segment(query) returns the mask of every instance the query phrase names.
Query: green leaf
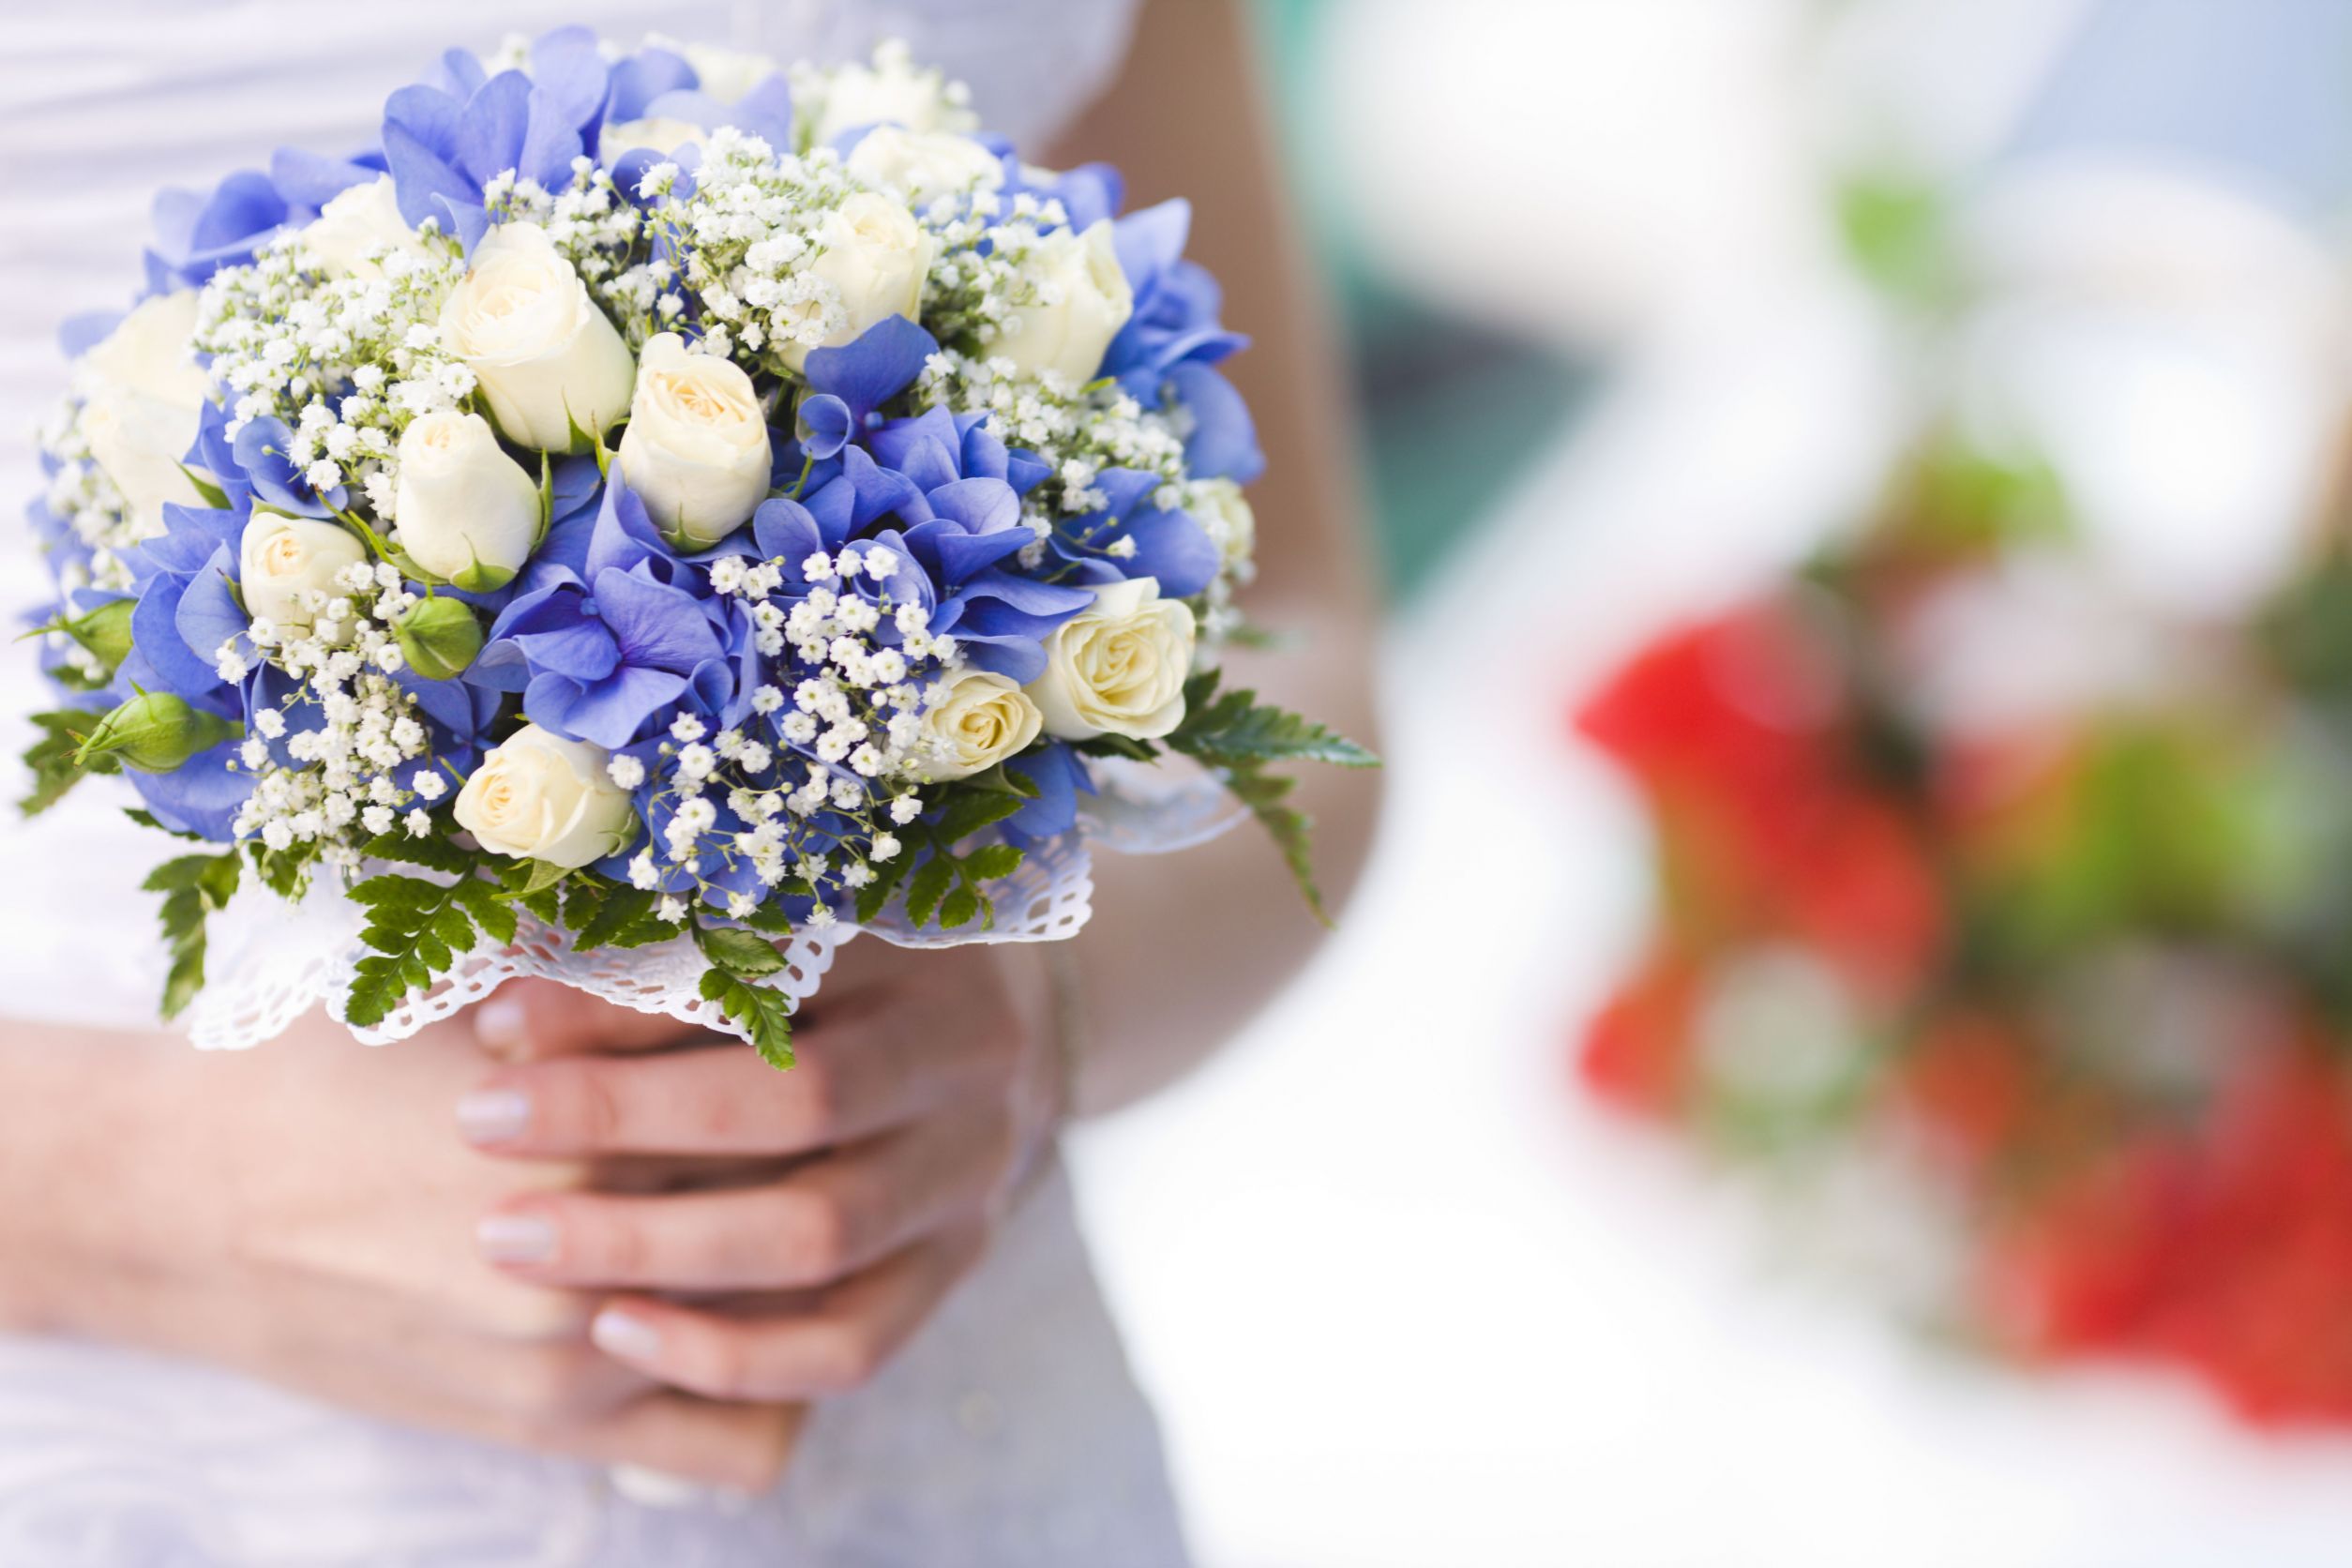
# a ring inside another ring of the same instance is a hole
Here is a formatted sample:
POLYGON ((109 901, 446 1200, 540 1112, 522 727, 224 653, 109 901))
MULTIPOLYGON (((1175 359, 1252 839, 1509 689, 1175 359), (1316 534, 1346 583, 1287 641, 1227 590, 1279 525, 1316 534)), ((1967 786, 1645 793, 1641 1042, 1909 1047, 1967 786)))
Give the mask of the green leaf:
POLYGON ((453 874, 471 870, 476 865, 476 857, 449 841, 443 830, 447 825, 436 818, 433 831, 420 837, 412 835, 403 828, 396 828, 370 839, 361 850, 366 858, 413 865, 453 874))
POLYGON ((910 923, 918 928, 929 922, 955 878, 956 863, 952 855, 942 851, 935 853, 915 872, 909 885, 906 899, 906 912, 910 923))
POLYGON ((209 915, 226 906, 237 886, 242 862, 236 848, 217 853, 184 855, 161 864, 143 883, 145 890, 166 894, 158 917, 171 959, 160 1009, 165 1018, 175 1017, 203 987, 207 941, 206 923, 209 915))
POLYGON ((1152 744, 1125 736, 1106 733, 1093 736, 1077 744, 1075 748, 1083 755, 1115 757, 1148 762, 1157 760, 1158 750, 1152 744))
MULTIPOLYGON (((777 903, 759 903, 748 915, 742 917, 740 923, 748 929, 773 936, 792 936, 796 929, 788 912, 777 903)), ((787 893, 807 891, 807 883, 799 879, 788 879, 779 890, 787 893)))
POLYGON ((563 925, 563 891, 573 872, 568 868, 535 859, 525 858, 503 861, 496 868, 495 897, 526 911, 551 926, 563 925))
POLYGON ((745 1029, 761 1058, 777 1070, 789 1070, 795 1064, 792 1044, 792 1000, 769 988, 748 984, 716 967, 704 972, 699 990, 704 1000, 714 1003, 725 1017, 745 1029))
POLYGON ((939 921, 943 929, 958 927, 971 923, 981 914, 982 901, 970 886, 959 882, 940 903, 939 921))
POLYGON ((1251 768, 1231 770, 1227 785, 1274 838, 1315 918, 1327 927, 1332 924, 1313 873, 1310 838, 1311 820, 1286 802, 1296 780, 1251 768))
POLYGON ((110 754, 82 755, 83 743, 104 716, 84 710, 68 709, 35 714, 30 717, 41 733, 39 738, 20 755, 33 776, 33 788, 19 805, 24 816, 38 815, 58 803, 84 775, 118 772, 120 762, 110 754))
POLYGON ((1213 698, 1218 674, 1214 671, 1196 678, 1187 690, 1187 716, 1166 742, 1172 748, 1215 765, 1228 766, 1280 761, 1313 761, 1351 768, 1377 767, 1380 760, 1366 748, 1321 726, 1283 709, 1258 703, 1254 690, 1227 691, 1213 698))
POLYGON ((293 899, 299 897, 307 886, 309 868, 316 861, 319 845, 314 841, 306 843, 298 842, 282 851, 270 849, 257 840, 249 840, 246 847, 256 872, 269 889, 282 898, 293 899))
MULTIPOLYGON (((576 882, 565 913, 573 929, 572 945, 575 951, 586 951, 614 942, 618 938, 645 925, 660 925, 651 919, 656 897, 654 892, 610 883, 599 891, 593 911, 582 919, 583 909, 578 902, 584 883, 576 882)), ((675 934, 665 927, 664 934, 675 934)))
POLYGON ((204 472, 183 463, 177 466, 209 508, 225 511, 231 505, 227 492, 204 472))
POLYGON ((1027 805, 1030 798, 1008 790, 984 789, 957 789, 947 796, 945 804, 928 828, 942 844, 953 844, 984 828, 988 827, 1018 813, 1027 805))
POLYGON ((696 943, 715 967, 740 980, 751 980, 772 974, 785 968, 786 960, 772 942, 755 933, 728 927, 693 927, 696 943))
POLYGON ((875 879, 859 890, 856 904, 856 915, 860 924, 870 924, 878 918, 905 877, 913 857, 903 851, 897 857, 874 867, 875 879))
POLYGON ((981 847, 963 859, 962 867, 966 876, 976 881, 994 881, 1009 875, 1019 867, 1025 859, 1025 852, 1013 844, 999 842, 981 847))
POLYGON ((483 930, 500 943, 510 943, 515 940, 519 927, 519 918, 512 905, 500 898, 499 891, 492 882, 468 876, 452 885, 452 891, 457 901, 483 930))
MULTIPOLYGON (((419 853, 438 859, 455 858, 461 868, 447 884, 402 873, 383 873, 358 883, 348 896, 371 912, 361 940, 374 951, 357 962, 345 1013, 348 1021, 362 1027, 379 1022, 412 991, 423 989, 484 938, 501 943, 513 942, 517 927, 516 910, 501 897, 499 884, 480 875, 480 863, 445 843, 445 855, 429 850, 419 853)), ((398 847, 409 850, 427 841, 421 839, 398 847)))
POLYGON ((1186 717, 1167 739, 1168 746, 1222 770, 1229 788, 1273 837, 1315 917, 1327 926, 1331 923, 1312 873, 1309 818, 1288 802, 1296 781, 1264 771, 1274 761, 1315 761, 1350 768, 1379 767, 1379 759, 1366 748, 1299 716, 1257 701, 1254 690, 1217 692, 1220 674, 1214 669, 1193 678, 1186 687, 1186 717))

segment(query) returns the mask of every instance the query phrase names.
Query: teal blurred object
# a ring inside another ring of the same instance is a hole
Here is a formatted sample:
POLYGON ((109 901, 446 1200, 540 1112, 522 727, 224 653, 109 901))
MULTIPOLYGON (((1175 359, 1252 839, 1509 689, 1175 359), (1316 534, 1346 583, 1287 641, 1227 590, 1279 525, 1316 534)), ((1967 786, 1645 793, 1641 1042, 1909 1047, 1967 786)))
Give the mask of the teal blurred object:
POLYGON ((1346 132, 1329 112, 1314 43, 1330 29, 1347 25, 1350 0, 1256 0, 1285 143, 1319 260, 1328 273, 1338 304, 1365 427, 1363 448, 1385 578, 1393 599, 1409 599, 1456 545, 1473 533, 1535 457, 1561 441, 1589 402, 1599 368, 1467 321, 1382 279, 1359 243, 1327 177, 1331 139, 1346 132))

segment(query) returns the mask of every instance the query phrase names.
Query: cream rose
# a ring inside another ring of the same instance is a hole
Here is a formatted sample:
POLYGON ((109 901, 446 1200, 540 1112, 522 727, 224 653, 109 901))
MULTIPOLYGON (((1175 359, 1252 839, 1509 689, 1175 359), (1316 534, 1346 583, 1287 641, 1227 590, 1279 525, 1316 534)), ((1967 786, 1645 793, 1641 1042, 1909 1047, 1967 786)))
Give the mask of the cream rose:
POLYGON ((460 792, 453 806, 456 822, 489 851, 514 858, 528 858, 568 868, 583 867, 622 849, 631 835, 634 816, 630 794, 611 780, 609 752, 590 743, 566 739, 535 724, 527 724, 486 757, 460 792))
POLYGON ((681 337, 665 332, 647 341, 641 356, 629 421, 617 453, 621 473, 657 525, 703 549, 716 543, 746 520, 768 492, 771 464, 771 440, 758 395, 746 372, 724 357, 688 353, 681 337))
POLYGON ((945 675, 933 684, 922 719, 923 759, 918 765, 919 776, 929 781, 942 782, 971 776, 1019 753, 1038 737, 1045 720, 1037 706, 1017 683, 1001 674, 967 668, 945 675))
POLYGON ((537 484, 502 447, 488 422, 478 415, 444 410, 414 419, 400 438, 395 511, 400 545, 413 561, 427 571, 470 591, 490 591, 506 584, 526 562, 537 540, 541 508, 537 484))
MULTIPOLYGON (((872 191, 852 194, 827 217, 818 230, 823 251, 808 269, 811 275, 830 285, 846 315, 845 323, 815 345, 788 340, 779 344, 779 352, 791 369, 800 369, 809 347, 847 344, 893 313, 918 321, 925 284, 937 250, 936 239, 902 203, 872 191)), ((807 308, 811 317, 823 309, 822 301, 811 301, 807 308)))
POLYGON ((914 131, 892 124, 876 127, 860 139, 846 160, 847 170, 869 183, 892 190, 919 211, 942 196, 998 189, 1003 182, 1003 165, 998 157, 972 138, 952 132, 914 131))
POLYGON ((1197 634, 1192 612, 1182 601, 1160 598, 1156 580, 1145 576, 1097 589, 1093 605, 1056 628, 1046 640, 1047 670, 1025 689, 1041 713, 1045 731, 1062 739, 1081 740, 1103 732, 1153 740, 1172 731, 1184 716, 1184 688, 1191 669, 1197 634))
MULTIPOLYGON (((238 580, 247 611, 256 621, 267 621, 279 634, 310 632, 317 613, 309 596, 313 591, 330 600, 350 592, 340 580, 348 567, 367 561, 367 549, 357 536, 336 523, 256 509, 245 527, 241 542, 238 580)), ((346 634, 353 628, 347 624, 339 629, 346 634)))
POLYGON ((399 210, 392 176, 383 175, 370 182, 348 188, 330 200, 314 221, 301 232, 302 239, 328 277, 350 276, 375 278, 381 270, 376 258, 385 251, 414 248, 418 236, 399 210))
POLYGON ((76 369, 84 402, 76 424, 95 460, 122 495, 128 513, 143 535, 161 533, 164 504, 204 505, 182 462, 198 432, 200 412, 209 391, 206 377, 192 356, 198 294, 186 290, 149 298, 131 310, 109 336, 86 352, 76 369))
POLYGON ((475 371, 501 431, 519 445, 541 451, 565 451, 573 445, 572 430, 593 437, 617 421, 628 407, 633 383, 633 361, 618 332, 591 298, 582 281, 542 228, 531 223, 508 222, 496 227, 475 247, 471 270, 444 303, 439 324, 445 344, 475 371))
POLYGON ((1059 229, 1038 243, 1026 269, 1040 290, 1040 299, 1009 311, 1004 332, 988 346, 990 355, 1005 357, 1026 373, 1058 372, 1075 386, 1093 380, 1109 344, 1133 313, 1133 291, 1117 259, 1110 222, 1102 219, 1079 234, 1059 229))
POLYGON ((690 143, 699 143, 708 139, 708 130, 694 122, 663 116, 653 116, 631 121, 610 123, 602 127, 598 145, 599 161, 609 169, 630 150, 645 148, 667 156, 690 143))

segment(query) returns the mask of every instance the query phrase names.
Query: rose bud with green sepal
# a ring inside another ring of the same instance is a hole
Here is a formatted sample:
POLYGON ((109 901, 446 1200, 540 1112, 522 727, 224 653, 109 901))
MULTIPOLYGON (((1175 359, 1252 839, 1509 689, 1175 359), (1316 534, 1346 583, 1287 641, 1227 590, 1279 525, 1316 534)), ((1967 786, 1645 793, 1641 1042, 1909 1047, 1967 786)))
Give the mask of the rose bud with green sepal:
POLYGON ((128 766, 145 773, 163 774, 176 770, 197 754, 242 733, 241 726, 195 708, 177 696, 160 691, 138 694, 103 716, 76 753, 76 762, 86 766, 94 758, 110 755, 128 766))
POLYGON ((471 665, 482 646, 484 633, 472 607, 453 597, 430 596, 417 602, 400 618, 393 630, 406 665, 421 678, 437 681, 456 678, 471 665))

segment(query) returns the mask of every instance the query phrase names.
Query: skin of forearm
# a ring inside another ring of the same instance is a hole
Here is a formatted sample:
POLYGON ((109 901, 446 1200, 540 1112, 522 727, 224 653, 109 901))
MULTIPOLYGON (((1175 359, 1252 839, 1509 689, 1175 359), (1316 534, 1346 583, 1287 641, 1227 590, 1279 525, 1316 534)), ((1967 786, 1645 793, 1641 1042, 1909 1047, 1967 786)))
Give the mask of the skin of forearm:
POLYGON ((98 1238, 113 1232, 123 1203, 115 1191, 125 1151, 138 1147, 135 1127, 156 1068, 155 1043, 131 1035, 12 1021, 0 1028, 0 1330, 10 1332, 77 1332, 86 1326, 76 1304, 87 1300, 73 1275, 98 1238))
MULTIPOLYGON (((1266 116, 1246 19, 1233 0, 1153 0, 1145 8, 1122 78, 1058 149, 1063 160, 1106 159, 1123 170, 1130 210, 1181 195, 1194 207, 1189 253, 1223 283, 1227 323, 1253 336, 1252 347, 1222 367, 1250 403, 1270 467, 1249 493, 1258 516, 1259 577, 1240 600, 1255 623, 1281 640, 1271 652, 1234 651, 1227 660, 1229 682, 1374 746, 1372 596, 1359 522, 1350 408, 1320 297, 1308 274, 1266 116)), ((1289 981, 1322 939, 1273 845, 1246 822, 1212 844, 1167 857, 1096 856, 1094 916, 1075 948, 1083 1063, 1077 1093, 1081 1113, 1113 1109, 1174 1080, 1214 1050, 1289 981)), ((1379 775, 1303 764, 1296 801, 1316 822, 1316 865, 1330 909, 1342 909, 1369 851, 1380 803, 1379 775)))

